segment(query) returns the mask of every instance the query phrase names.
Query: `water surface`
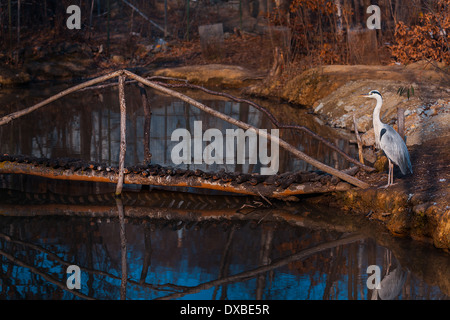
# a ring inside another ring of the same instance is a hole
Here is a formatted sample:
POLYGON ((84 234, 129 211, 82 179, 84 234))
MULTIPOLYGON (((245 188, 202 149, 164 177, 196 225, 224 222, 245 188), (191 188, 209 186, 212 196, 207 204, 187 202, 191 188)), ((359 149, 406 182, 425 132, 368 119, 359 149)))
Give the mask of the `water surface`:
MULTIPOLYGON (((382 227, 357 217, 349 217, 328 208, 311 207, 302 202, 267 202, 260 198, 216 195, 213 191, 203 194, 172 192, 134 186, 127 188, 121 203, 112 197, 114 186, 95 183, 71 183, 22 176, 2 175, 0 182, 0 299, 262 299, 266 300, 287 299, 448 299, 450 291, 449 256, 430 246, 407 239, 392 238, 382 227), (66 285, 68 265, 78 265, 81 271, 81 289, 70 291, 66 285), (381 270, 382 290, 373 290, 367 287, 367 267, 377 265, 381 270)), ((71 157, 117 165, 120 141, 117 90, 109 88, 97 91, 84 91, 67 97, 0 128, 0 152, 45 157, 71 157)), ((171 165, 170 151, 175 142, 171 141, 171 133, 178 128, 192 128, 194 121, 202 121, 204 128, 217 128, 223 132, 233 126, 223 121, 213 118, 184 103, 148 90, 151 112, 149 146, 152 164, 171 165)), ((138 87, 128 87, 126 92, 127 112, 127 147, 126 166, 144 162, 146 155, 145 134, 146 118, 138 87)), ((29 106, 61 90, 63 86, 47 85, 0 91, 1 115, 29 106)), ((272 124, 263 114, 249 106, 199 95, 204 103, 222 112, 261 128, 272 129, 272 124)), ((281 136, 304 152, 338 169, 346 168, 350 165, 335 153, 306 135, 283 132, 281 136)), ((292 121, 307 126, 331 140, 351 155, 356 156, 355 148, 341 133, 323 126, 304 111, 280 104, 276 112, 292 113, 292 121)), ((258 172, 261 164, 249 164, 184 165, 190 169, 258 172)), ((280 172, 315 169, 280 150, 280 172)))

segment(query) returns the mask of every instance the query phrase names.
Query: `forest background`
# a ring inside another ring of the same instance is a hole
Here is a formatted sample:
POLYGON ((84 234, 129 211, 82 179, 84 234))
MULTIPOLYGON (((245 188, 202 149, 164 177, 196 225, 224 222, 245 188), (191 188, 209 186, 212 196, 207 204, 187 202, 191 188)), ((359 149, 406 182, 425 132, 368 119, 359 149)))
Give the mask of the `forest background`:
POLYGON ((438 63, 450 64, 450 0, 228 0, 136 0, 132 1, 116 0, 1 0, 0 5, 0 64, 16 67, 49 55, 62 54, 68 51, 69 43, 78 43, 88 47, 89 58, 95 61, 99 69, 136 66, 147 66, 169 61, 173 64, 195 64, 218 63, 244 65, 253 69, 268 70, 278 58, 283 63, 278 72, 282 74, 292 73, 319 65, 338 64, 404 64, 424 60, 433 64, 438 63), (199 26, 223 23, 224 38, 220 48, 221 55, 206 55, 200 44, 199 26), (67 29, 67 9, 73 3, 81 8, 81 29, 67 29), (380 7, 380 29, 367 29, 367 21, 372 14, 366 10, 372 5, 380 7), (275 52, 277 46, 281 51, 275 52))

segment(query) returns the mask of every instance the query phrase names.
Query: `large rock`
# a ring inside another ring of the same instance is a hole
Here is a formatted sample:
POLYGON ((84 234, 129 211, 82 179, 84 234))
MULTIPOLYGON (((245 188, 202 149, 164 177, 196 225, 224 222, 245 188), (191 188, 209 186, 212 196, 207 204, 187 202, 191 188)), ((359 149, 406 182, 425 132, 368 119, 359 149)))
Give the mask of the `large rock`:
POLYGON ((34 61, 27 64, 27 71, 31 74, 38 79, 43 80, 63 79, 81 77, 85 77, 91 73, 92 60, 88 59, 52 59, 47 61, 34 61))
POLYGON ((210 64, 208 65, 198 65, 169 68, 158 70, 153 74, 156 76, 164 76, 185 79, 192 83, 206 85, 214 85, 226 87, 239 87, 246 86, 252 83, 256 80, 261 79, 261 75, 240 66, 235 66, 216 64, 210 64))
POLYGON ((22 70, 15 70, 6 66, 0 66, 0 85, 10 86, 15 85, 19 85, 24 84, 30 81, 31 78, 29 74, 22 70))
POLYGON ((68 42, 62 42, 49 46, 38 47, 31 50, 27 50, 27 54, 25 54, 25 60, 24 67, 33 78, 40 80, 52 80, 74 78, 89 77, 94 69, 93 52, 98 48, 91 48, 88 44, 68 42))

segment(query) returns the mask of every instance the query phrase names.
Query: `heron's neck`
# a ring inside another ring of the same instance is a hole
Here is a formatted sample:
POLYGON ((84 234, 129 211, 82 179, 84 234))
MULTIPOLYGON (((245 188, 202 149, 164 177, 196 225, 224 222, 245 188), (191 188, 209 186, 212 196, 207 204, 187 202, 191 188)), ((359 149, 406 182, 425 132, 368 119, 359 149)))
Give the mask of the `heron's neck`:
POLYGON ((379 124, 381 124, 380 115, 381 108, 383 101, 382 102, 382 97, 378 96, 374 97, 376 98, 377 103, 375 108, 373 112, 373 122, 379 124))

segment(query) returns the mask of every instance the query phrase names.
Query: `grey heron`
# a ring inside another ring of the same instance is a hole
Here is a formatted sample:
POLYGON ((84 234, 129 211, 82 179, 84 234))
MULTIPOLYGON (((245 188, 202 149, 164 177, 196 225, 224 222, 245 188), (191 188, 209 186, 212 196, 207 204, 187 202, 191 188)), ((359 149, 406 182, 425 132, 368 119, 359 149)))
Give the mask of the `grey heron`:
POLYGON ((388 159, 389 165, 388 182, 387 187, 393 184, 393 169, 395 164, 399 167, 403 175, 405 175, 409 172, 413 173, 412 167, 408 150, 402 137, 390 126, 380 121, 380 113, 383 101, 382 96, 378 90, 372 90, 367 94, 362 96, 375 99, 377 101, 376 106, 373 112, 373 123, 375 138, 375 143, 377 147, 382 149, 388 159))

